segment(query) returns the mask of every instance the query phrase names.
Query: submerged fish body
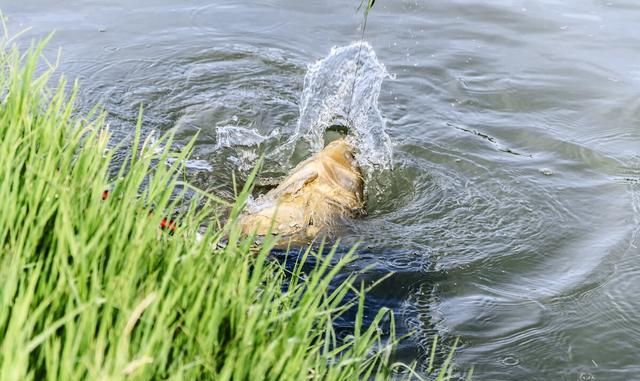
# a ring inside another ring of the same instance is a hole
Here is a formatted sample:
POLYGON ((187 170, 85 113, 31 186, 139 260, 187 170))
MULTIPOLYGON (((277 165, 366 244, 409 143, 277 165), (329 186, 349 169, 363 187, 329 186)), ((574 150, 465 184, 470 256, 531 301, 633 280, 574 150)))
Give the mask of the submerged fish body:
POLYGON ((280 185, 258 198, 255 204, 241 215, 239 221, 245 235, 254 234, 264 236, 270 233, 281 237, 279 244, 304 244, 321 235, 330 236, 334 234, 342 221, 346 218, 354 218, 364 213, 364 197, 363 193, 364 183, 362 173, 354 157, 354 149, 346 140, 340 139, 330 143, 320 152, 296 166, 291 173, 280 185))

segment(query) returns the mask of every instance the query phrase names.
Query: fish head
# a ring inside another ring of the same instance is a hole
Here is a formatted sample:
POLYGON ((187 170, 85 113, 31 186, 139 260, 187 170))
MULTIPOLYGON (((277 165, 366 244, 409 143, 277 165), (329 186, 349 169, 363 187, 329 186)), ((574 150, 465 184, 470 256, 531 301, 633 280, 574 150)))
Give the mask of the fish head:
POLYGON ((321 151, 316 160, 321 162, 324 169, 325 178, 335 185, 339 185, 344 189, 352 193, 355 193, 360 199, 363 191, 363 179, 362 172, 355 157, 355 149, 349 142, 344 139, 339 139, 330 143, 321 151))

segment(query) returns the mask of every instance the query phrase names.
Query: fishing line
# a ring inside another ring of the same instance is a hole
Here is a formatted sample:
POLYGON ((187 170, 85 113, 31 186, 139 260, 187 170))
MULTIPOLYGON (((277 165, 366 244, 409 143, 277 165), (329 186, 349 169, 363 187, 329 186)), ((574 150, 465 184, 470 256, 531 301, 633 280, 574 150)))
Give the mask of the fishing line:
POLYGON ((354 123, 351 117, 351 113, 354 101, 356 80, 357 80, 359 70, 359 64, 361 55, 362 47, 364 43, 364 37, 366 29, 367 22, 369 10, 374 6, 375 0, 366 0, 362 0, 358 9, 367 1, 366 7, 364 11, 364 18, 358 53, 356 57, 355 65, 356 65, 351 91, 351 95, 346 118, 348 124, 353 125, 354 123))

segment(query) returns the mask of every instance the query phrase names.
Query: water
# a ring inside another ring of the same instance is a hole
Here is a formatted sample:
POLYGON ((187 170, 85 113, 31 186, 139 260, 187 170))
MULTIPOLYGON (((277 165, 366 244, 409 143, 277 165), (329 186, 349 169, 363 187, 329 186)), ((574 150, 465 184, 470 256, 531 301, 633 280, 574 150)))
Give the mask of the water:
POLYGON ((12 30, 33 26, 26 38, 58 30, 47 52, 52 59, 62 46, 61 71, 81 80, 83 108, 102 102, 118 139, 130 136, 140 103, 144 103, 146 131, 175 130, 183 143, 199 132, 191 176, 193 182, 226 197, 232 194, 231 172, 246 173, 262 153, 269 155, 263 177, 276 178, 319 146, 315 126, 329 124, 331 107, 353 121, 365 152, 360 159, 375 174, 368 179, 368 217, 353 224, 344 243, 363 242, 362 256, 355 268, 372 265, 368 278, 393 271, 394 275, 371 295, 369 307, 390 306, 396 311, 401 330, 417 333, 398 350, 399 359, 423 363, 434 333, 444 336, 443 353, 456 336, 462 339, 455 361, 462 370, 475 365, 474 380, 640 380, 640 298, 640 68, 638 60, 640 4, 635 1, 509 1, 505 0, 407 1, 377 1, 368 23, 362 62, 368 66, 355 105, 346 106, 349 71, 355 69, 351 44, 360 38, 362 15, 355 12, 356 1, 301 2, 292 0, 218 1, 141 0, 134 4, 121 0, 22 1, 0 0, 12 30), (326 84, 311 92, 314 68, 337 68, 322 75, 326 84))

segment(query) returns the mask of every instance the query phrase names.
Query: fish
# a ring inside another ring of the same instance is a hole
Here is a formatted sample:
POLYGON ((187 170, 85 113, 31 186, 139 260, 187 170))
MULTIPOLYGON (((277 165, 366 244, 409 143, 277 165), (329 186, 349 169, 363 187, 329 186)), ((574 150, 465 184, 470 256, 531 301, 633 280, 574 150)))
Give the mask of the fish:
POLYGON ((320 237, 333 238, 347 220, 366 215, 364 191, 364 175, 355 158, 355 149, 344 137, 329 143, 324 149, 297 165, 277 187, 258 197, 239 217, 238 222, 244 234, 263 237, 269 234, 278 237, 275 247, 298 246, 310 243, 320 237))

